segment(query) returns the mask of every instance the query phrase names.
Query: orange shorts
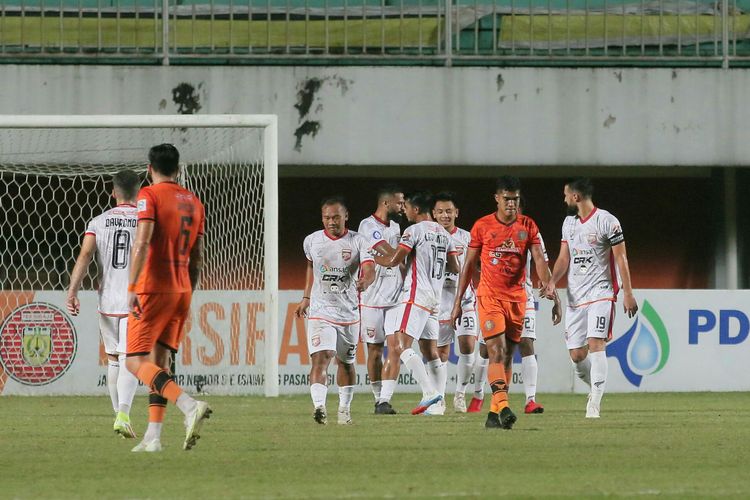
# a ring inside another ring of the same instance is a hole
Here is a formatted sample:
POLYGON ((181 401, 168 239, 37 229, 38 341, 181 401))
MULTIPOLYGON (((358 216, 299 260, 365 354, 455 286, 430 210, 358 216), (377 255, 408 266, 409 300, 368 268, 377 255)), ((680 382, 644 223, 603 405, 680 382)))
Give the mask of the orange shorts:
POLYGON ((138 294, 138 298, 142 309, 140 319, 136 319, 131 312, 128 319, 127 344, 127 355, 141 355, 150 353, 157 342, 158 343, 176 353, 185 333, 184 328, 190 307, 192 292, 176 293, 138 294))
POLYGON ((507 340, 517 343, 520 342, 522 332, 526 306, 526 302, 512 302, 491 297, 483 296, 477 298, 477 306, 478 318, 484 340, 500 335, 505 334, 507 340))

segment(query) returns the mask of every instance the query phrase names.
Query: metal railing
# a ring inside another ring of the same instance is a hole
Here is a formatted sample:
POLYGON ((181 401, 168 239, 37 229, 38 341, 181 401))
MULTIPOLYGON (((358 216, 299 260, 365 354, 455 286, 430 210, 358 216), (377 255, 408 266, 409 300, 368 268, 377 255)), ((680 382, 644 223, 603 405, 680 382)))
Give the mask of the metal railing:
POLYGON ((355 62, 359 59, 414 59, 449 65, 459 61, 497 59, 521 61, 620 61, 629 60, 658 63, 667 60, 728 65, 735 60, 750 59, 750 11, 750 0, 634 0, 625 2, 609 0, 210 0, 206 3, 185 3, 179 0, 0 0, 0 61, 82 58, 170 63, 175 60, 205 59, 224 62, 236 59, 337 59, 355 62))

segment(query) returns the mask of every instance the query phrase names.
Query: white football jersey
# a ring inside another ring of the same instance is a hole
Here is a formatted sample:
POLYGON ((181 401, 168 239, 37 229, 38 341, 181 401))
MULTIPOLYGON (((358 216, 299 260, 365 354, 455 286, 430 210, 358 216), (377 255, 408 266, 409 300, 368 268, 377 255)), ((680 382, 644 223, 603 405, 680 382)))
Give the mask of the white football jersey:
POLYGON ((584 221, 577 216, 567 216, 563 224, 562 233, 562 241, 567 243, 570 256, 567 293, 569 306, 576 307, 600 300, 615 300, 619 289, 619 278, 611 248, 625 241, 619 221, 606 210, 596 208, 584 221))
MULTIPOLYGON (((370 307, 389 307, 397 304, 403 284, 403 276, 398 266, 388 268, 376 264, 376 275, 375 280, 367 290, 361 294, 360 300, 361 304, 370 307)), ((358 233, 367 240, 371 255, 375 254, 377 246, 385 242, 393 248, 397 248, 400 236, 400 225, 393 220, 387 225, 380 219, 372 215, 360 222, 358 233)))
POLYGON ((97 251, 97 261, 100 275, 99 294, 99 312, 103 314, 116 315, 127 315, 129 311, 127 300, 129 273, 130 253, 135 237, 137 221, 137 210, 135 205, 123 204, 108 210, 91 220, 87 226, 86 233, 95 236, 97 251))
POLYGON ((456 253, 452 240, 446 230, 439 223, 432 221, 422 221, 411 226, 405 230, 399 245, 410 250, 407 270, 400 302, 412 303, 436 314, 439 310, 442 292, 446 275, 446 269, 447 255, 456 253))
MULTIPOLYGON (((439 320, 444 321, 449 320, 452 310, 457 290, 459 278, 459 274, 453 273, 446 271, 441 300, 439 320)), ((449 235, 453 243, 460 266, 463 267, 469 243, 471 239, 470 232, 460 228, 456 227, 449 235)), ((475 310, 475 293, 471 281, 461 301, 463 312, 469 312, 475 310)))
POLYGON ((303 244, 304 253, 312 265, 314 273, 313 285, 310 298, 309 319, 322 320, 337 324, 351 324, 359 322, 359 308, 358 293, 355 286, 360 265, 373 260, 369 254, 369 247, 366 240, 356 232, 348 231, 338 238, 333 238, 324 230, 320 230, 307 236, 303 244))
MULTIPOLYGON (((532 281, 531 267, 533 259, 530 251, 527 252, 525 287, 527 298, 527 307, 535 307, 534 289, 532 281)), ((549 260, 545 245, 541 233, 539 233, 539 239, 545 262, 549 262, 549 260)))

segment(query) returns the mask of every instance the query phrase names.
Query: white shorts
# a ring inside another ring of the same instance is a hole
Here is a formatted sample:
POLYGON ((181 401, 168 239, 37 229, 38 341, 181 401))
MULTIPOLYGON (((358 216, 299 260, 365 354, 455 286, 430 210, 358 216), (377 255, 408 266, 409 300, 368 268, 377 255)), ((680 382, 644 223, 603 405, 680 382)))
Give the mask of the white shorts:
POLYGON ((364 306, 360 306, 360 337, 362 342, 374 344, 381 344, 385 342, 386 331, 391 334, 398 330, 397 317, 397 311, 398 305, 385 308, 377 308, 364 306))
POLYGON ((566 344, 568 349, 575 349, 583 347, 587 345, 587 338, 597 338, 609 340, 612 335, 612 328, 615 312, 615 303, 608 300, 603 300, 575 308, 568 306, 565 319, 566 337, 566 344))
POLYGON ((459 336, 472 336, 477 337, 478 333, 476 317, 476 311, 472 310, 470 311, 463 311, 459 327, 456 330, 449 321, 440 322, 438 342, 438 347, 449 345, 454 342, 454 337, 459 336))
POLYGON ((356 355, 358 324, 344 325, 333 324, 323 320, 308 320, 307 330, 308 348, 309 355, 322 351, 335 351, 338 359, 342 362, 348 364, 354 363, 356 355))
POLYGON ((120 317, 118 316, 107 316, 100 313, 99 317, 100 335, 105 348, 105 352, 111 355, 115 355, 126 352, 127 340, 127 316, 120 317))
POLYGON ((437 312, 430 312, 423 308, 415 306, 411 304, 402 303, 397 306, 397 329, 392 332, 387 332, 386 335, 390 335, 396 331, 405 331, 408 335, 417 340, 423 339, 428 340, 437 340, 439 332, 439 324, 437 312))
POLYGON ((536 308, 539 303, 533 302, 534 303, 529 302, 526 309, 524 318, 523 329, 522 333, 521 338, 528 338, 536 341, 536 308))

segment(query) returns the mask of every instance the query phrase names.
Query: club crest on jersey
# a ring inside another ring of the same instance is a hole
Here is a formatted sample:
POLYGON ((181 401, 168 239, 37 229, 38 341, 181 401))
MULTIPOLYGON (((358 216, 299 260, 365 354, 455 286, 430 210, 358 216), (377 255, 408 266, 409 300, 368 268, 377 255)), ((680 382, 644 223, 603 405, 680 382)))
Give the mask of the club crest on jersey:
POLYGON ((518 238, 520 241, 524 241, 528 238, 528 234, 527 231, 523 230, 522 230, 518 232, 518 238))
POLYGON ((484 323, 484 329, 486 332, 490 332, 494 329, 495 325, 495 324, 493 320, 486 320, 484 323))
POLYGON ((344 261, 348 261, 350 260, 352 256, 352 252, 351 249, 345 248, 346 249, 342 249, 342 253, 341 254, 342 258, 344 261))
POLYGON ((145 199, 141 199, 137 201, 137 211, 139 212, 143 212, 147 210, 147 202, 145 199))
POLYGON ((316 334, 311 337, 311 342, 313 347, 317 347, 320 345, 321 341, 320 335, 316 334))
POLYGON ((375 336, 375 329, 373 328, 367 328, 366 331, 367 336, 370 338, 374 338, 375 336))
POLYGON ((589 233, 587 236, 587 240, 589 244, 595 244, 597 240, 597 236, 596 233, 589 233))

